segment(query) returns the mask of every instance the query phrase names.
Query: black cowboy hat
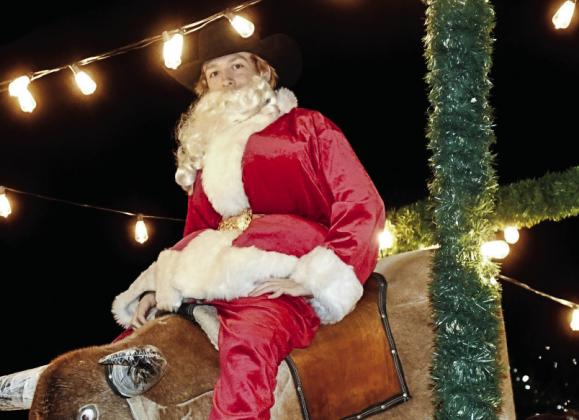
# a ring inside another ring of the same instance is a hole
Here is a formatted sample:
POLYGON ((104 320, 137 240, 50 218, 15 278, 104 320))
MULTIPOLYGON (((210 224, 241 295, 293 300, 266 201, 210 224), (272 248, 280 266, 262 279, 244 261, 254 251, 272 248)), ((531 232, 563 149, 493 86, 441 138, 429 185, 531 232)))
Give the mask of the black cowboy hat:
POLYGON ((296 82, 301 72, 302 64, 301 52, 296 42, 286 34, 274 34, 262 39, 255 33, 250 38, 242 38, 234 29, 226 18, 221 18, 206 27, 193 33, 194 37, 190 43, 191 47, 188 53, 189 58, 185 58, 180 66, 176 70, 164 68, 171 76, 188 89, 192 91, 200 76, 203 63, 208 60, 237 52, 248 52, 253 53, 266 60, 278 73, 280 85, 288 87, 296 82))

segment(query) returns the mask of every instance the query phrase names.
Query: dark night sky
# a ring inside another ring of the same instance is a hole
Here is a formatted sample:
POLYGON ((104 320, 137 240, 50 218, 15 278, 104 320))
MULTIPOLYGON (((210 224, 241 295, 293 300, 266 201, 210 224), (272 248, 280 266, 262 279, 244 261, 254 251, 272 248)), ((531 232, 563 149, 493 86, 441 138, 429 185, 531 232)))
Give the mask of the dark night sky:
MULTIPOLYGON (((83 98, 72 84, 70 71, 49 75, 30 85, 38 104, 33 114, 24 114, 6 92, 0 95, 0 185, 68 200, 148 214, 184 217, 186 198, 173 180, 173 125, 194 98, 163 72, 159 44, 96 63, 88 67, 99 86, 95 95, 83 98)), ((319 109, 343 129, 381 194, 388 209, 426 198, 430 173, 425 135, 427 102, 422 39, 425 7, 420 1, 320 0, 265 0, 247 11, 263 34, 287 32, 302 46, 305 65, 301 80, 293 88, 302 107, 319 109)), ((151 239, 141 247, 131 237, 133 222, 128 217, 11 194, 13 213, 9 219, 0 219, 0 278, 2 282, 2 353, 0 375, 41 365, 63 352, 83 346, 108 342, 120 332, 110 313, 110 302, 164 249, 179 240, 183 224, 167 221, 148 221, 151 239)), ((571 29, 556 33, 549 21, 560 0, 503 0, 494 2, 497 17, 491 99, 495 111, 496 169, 500 185, 563 170, 579 164, 576 152, 576 107, 566 105, 579 95, 579 32, 577 16, 571 29)), ((128 0, 121 2, 98 2, 82 6, 13 4, 23 17, 12 25, 3 23, 0 38, 0 82, 30 71, 51 68, 98 54, 207 16, 237 2, 128 0)), ((503 303, 512 369, 531 375, 533 389, 524 392, 519 381, 514 383, 518 416, 551 410, 570 397, 572 406, 579 409, 579 367, 571 359, 579 360, 579 334, 569 331, 567 308, 508 284, 504 286, 503 303)), ((503 273, 556 296, 579 302, 578 218, 545 223, 521 232, 521 238, 503 264, 503 273)))

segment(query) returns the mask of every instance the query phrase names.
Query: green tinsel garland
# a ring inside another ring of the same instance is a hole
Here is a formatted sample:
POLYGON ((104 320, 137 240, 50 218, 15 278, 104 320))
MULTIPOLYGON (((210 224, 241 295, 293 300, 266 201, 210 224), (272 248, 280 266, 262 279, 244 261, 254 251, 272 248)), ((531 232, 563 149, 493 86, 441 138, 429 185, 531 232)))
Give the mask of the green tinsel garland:
POLYGON ((436 330, 434 354, 431 372, 434 384, 435 414, 436 419, 496 419, 501 400, 500 378, 503 368, 500 363, 498 343, 500 300, 499 286, 489 280, 499 272, 495 265, 482 259, 480 246, 493 230, 488 220, 493 210, 493 197, 497 189, 490 150, 494 137, 492 129, 492 114, 488 99, 491 86, 488 76, 491 66, 492 39, 491 34, 494 24, 494 11, 488 0, 426 0, 427 7, 426 16, 425 56, 427 60, 430 109, 427 135, 432 156, 430 162, 434 175, 429 187, 434 206, 435 240, 441 246, 435 253, 433 264, 433 279, 429 288, 436 330))
MULTIPOLYGON (((521 228, 529 228, 545 220, 557 221, 565 218, 579 215, 579 165, 560 173, 549 173, 538 179, 527 179, 501 187, 498 191, 496 198, 497 202, 494 213, 490 219, 493 231, 497 231, 509 225, 521 228)), ((424 199, 413 204, 396 209, 388 209, 388 221, 396 239, 393 247, 384 251, 384 256, 418 249, 435 244, 432 203, 424 199)))
POLYGON ((537 180, 524 180, 500 189, 497 198, 498 204, 493 219, 493 223, 497 230, 509 225, 520 227, 531 227, 545 220, 557 221, 565 218, 579 215, 579 165, 560 173, 549 173, 537 180))

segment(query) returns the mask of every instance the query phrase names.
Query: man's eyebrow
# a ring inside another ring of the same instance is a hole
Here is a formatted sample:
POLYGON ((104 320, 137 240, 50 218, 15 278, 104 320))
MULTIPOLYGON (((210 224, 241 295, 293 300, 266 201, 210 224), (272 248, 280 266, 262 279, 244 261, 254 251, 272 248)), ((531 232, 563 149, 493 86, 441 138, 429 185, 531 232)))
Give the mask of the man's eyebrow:
POLYGON ((246 62, 249 63, 249 60, 243 55, 239 53, 236 53, 229 61, 228 59, 228 63, 230 63, 236 60, 237 59, 241 59, 246 62))

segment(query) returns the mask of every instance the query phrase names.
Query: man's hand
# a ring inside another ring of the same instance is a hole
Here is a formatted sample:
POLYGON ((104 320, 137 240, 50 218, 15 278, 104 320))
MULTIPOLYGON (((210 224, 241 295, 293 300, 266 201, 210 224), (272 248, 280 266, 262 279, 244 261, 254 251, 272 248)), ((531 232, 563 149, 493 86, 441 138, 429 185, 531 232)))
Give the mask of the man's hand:
POLYGON ((157 303, 156 301, 155 292, 147 292, 140 300, 138 305, 132 318, 131 323, 132 328, 136 330, 142 326, 147 322, 146 318, 151 309, 155 307, 157 303))
POLYGON ((312 297, 312 292, 305 286, 287 278, 271 278, 258 285, 254 290, 250 292, 249 296, 257 296, 268 293, 273 293, 267 298, 274 299, 279 297, 283 294, 294 296, 301 296, 312 297))

